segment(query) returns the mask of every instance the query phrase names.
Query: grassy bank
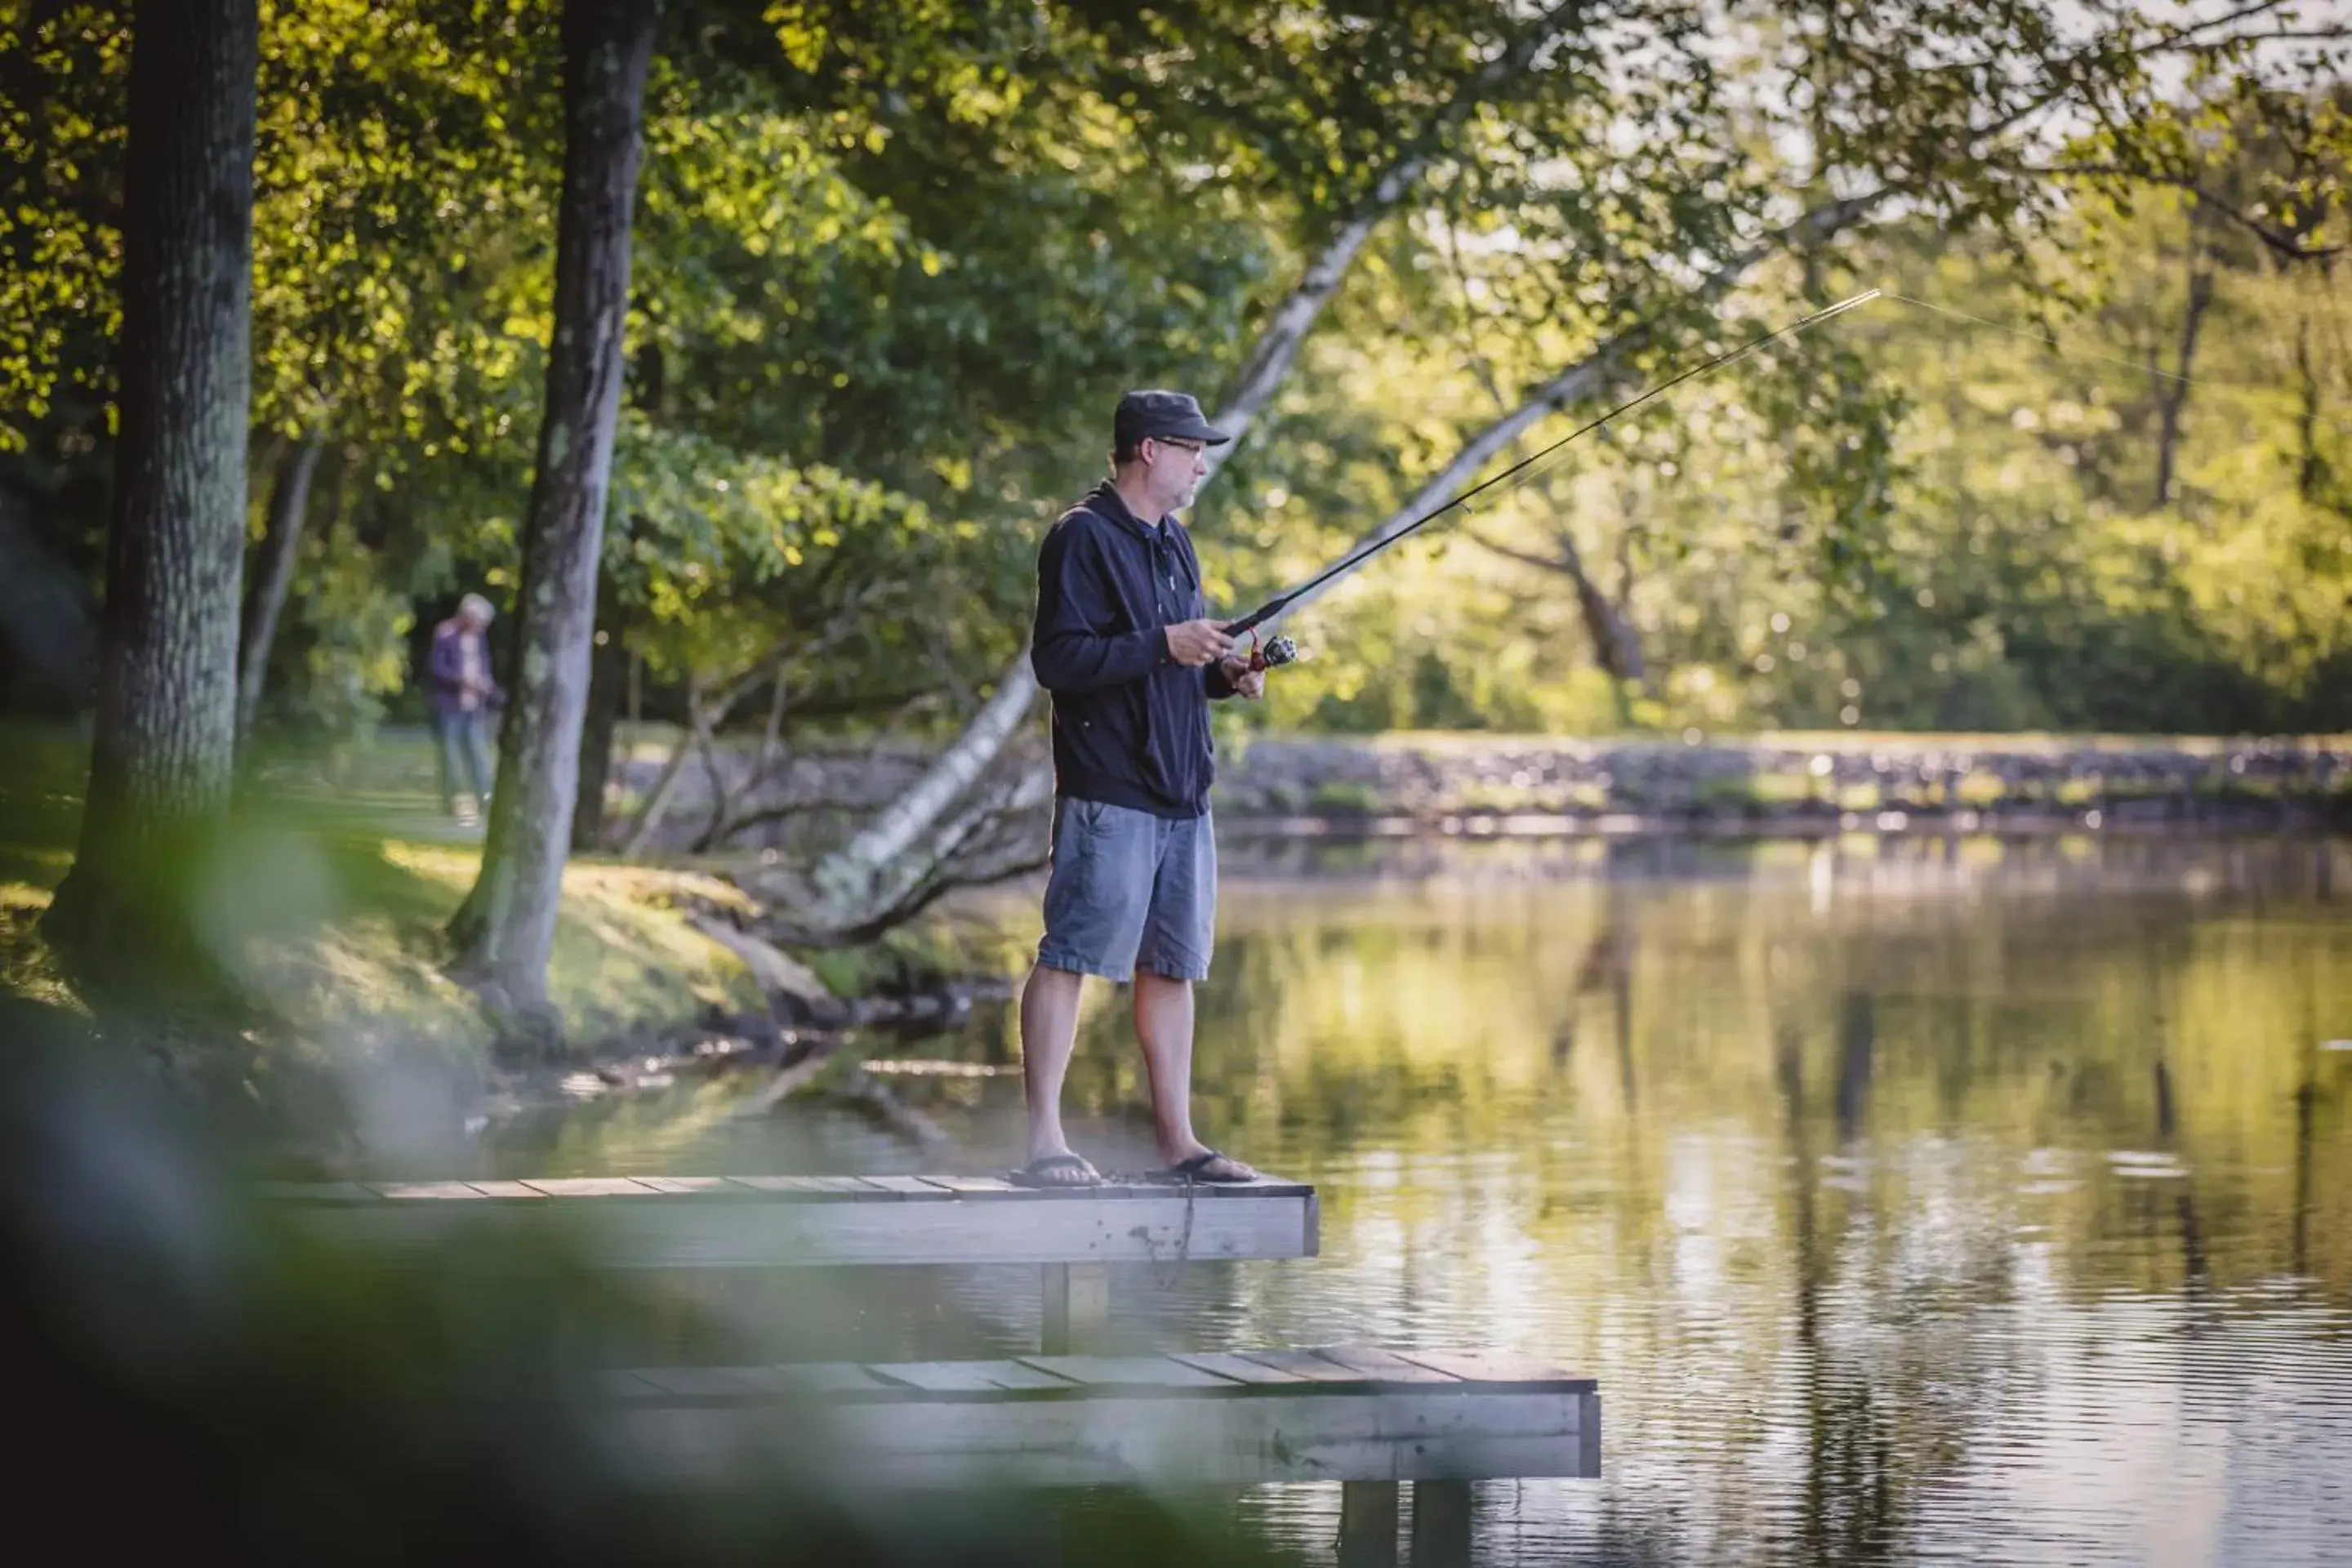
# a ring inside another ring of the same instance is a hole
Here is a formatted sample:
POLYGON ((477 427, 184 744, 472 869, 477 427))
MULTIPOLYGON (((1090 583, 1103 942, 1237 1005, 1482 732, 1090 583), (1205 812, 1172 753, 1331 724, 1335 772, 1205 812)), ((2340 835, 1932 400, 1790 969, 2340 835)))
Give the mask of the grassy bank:
MULTIPOLYGON (((492 1026, 469 993, 446 977, 444 927, 477 876, 479 847, 444 826, 426 800, 312 795, 265 797, 240 811, 205 878, 204 931, 213 958, 274 1042, 301 1050, 377 1049, 406 1042, 446 1051, 480 1050, 490 1043, 492 1026)), ((711 1007, 757 1008, 761 997, 741 962, 688 921, 689 907, 746 907, 742 894, 725 880, 698 872, 587 860, 568 868, 550 974, 551 994, 570 1041, 583 1047, 679 1024, 711 1007)), ((0 984, 57 1003, 75 1000, 36 928, 69 865, 79 819, 80 747, 69 734, 14 729, 0 734, 16 764, 0 793, 0 984)))
MULTIPOLYGON (((255 798, 243 805, 215 858, 204 900, 209 954, 254 1019, 253 1044, 308 1059, 383 1060, 409 1049, 456 1060, 487 1061, 498 1029, 476 996, 444 973, 451 955, 443 931, 479 871, 479 833, 447 821, 433 800, 431 752, 418 737, 396 734, 343 754, 271 758, 255 798)), ((568 865, 548 983, 570 1058, 635 1055, 689 1039, 714 1012, 734 1016, 719 1033, 758 1032, 746 1015, 765 1015, 771 1000, 742 955, 698 930, 697 919, 754 919, 758 909, 716 862, 643 864, 589 855, 568 865)), ((38 922, 68 869, 78 833, 87 742, 66 729, 0 724, 0 747, 17 763, 0 783, 0 989, 75 1007, 80 1004, 37 933, 38 922)), ((972 975, 1003 973, 1013 963, 1000 932, 939 914, 856 946, 788 953, 789 988, 844 1022, 972 975)), ((772 949, 761 959, 771 983, 779 965, 772 949)))

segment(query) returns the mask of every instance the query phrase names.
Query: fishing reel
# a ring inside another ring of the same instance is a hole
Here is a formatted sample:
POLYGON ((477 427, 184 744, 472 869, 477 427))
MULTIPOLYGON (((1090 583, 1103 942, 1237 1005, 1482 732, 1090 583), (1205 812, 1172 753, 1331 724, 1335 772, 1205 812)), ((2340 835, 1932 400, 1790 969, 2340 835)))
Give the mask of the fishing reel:
POLYGON ((1261 646, 1254 631, 1251 636, 1249 668, 1252 671, 1263 671, 1295 662, 1300 656, 1294 639, 1279 634, 1261 646))

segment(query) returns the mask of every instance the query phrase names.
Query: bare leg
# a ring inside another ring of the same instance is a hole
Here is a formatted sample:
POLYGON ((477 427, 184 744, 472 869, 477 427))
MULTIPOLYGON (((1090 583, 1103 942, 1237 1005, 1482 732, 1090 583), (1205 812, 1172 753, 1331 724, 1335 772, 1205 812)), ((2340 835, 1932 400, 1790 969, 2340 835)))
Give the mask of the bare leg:
POLYGON ((1191 1069, 1194 1032, 1194 1010, 1192 983, 1139 971, 1133 983, 1133 1021, 1144 1056, 1151 1097, 1157 1142, 1162 1162, 1171 1164, 1206 1150, 1193 1132, 1190 1113, 1191 1069))
POLYGON ((1060 1097, 1075 1044, 1083 975, 1041 964, 1034 967, 1022 991, 1020 1024, 1029 1127, 1028 1155, 1031 1161, 1072 1153, 1060 1121, 1060 1097))
MULTIPOLYGON (((1193 984, 1139 971, 1135 977, 1133 1008, 1135 1029, 1144 1055, 1151 1091, 1157 1143, 1163 1162, 1170 1165, 1208 1152, 1208 1146, 1195 1135, 1190 1114, 1191 1075, 1194 1034, 1193 984)), ((1229 1163, 1245 1172, 1237 1160, 1229 1163)))

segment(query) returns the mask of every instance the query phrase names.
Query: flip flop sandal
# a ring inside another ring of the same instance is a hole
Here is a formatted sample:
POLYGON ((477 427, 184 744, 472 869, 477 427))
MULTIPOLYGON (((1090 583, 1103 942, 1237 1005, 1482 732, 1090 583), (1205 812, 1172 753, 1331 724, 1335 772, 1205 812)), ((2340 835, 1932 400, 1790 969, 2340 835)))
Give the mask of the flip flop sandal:
MULTIPOLYGON (((1166 1184, 1245 1184, 1263 1179, 1256 1172, 1247 1175, 1210 1175, 1202 1173, 1216 1162, 1229 1159, 1217 1151, 1210 1150, 1186 1159, 1170 1167, 1150 1173, 1149 1179, 1166 1184)), ((1247 1169, 1239 1161, 1228 1161, 1234 1167, 1247 1169)))
POLYGON ((1007 1173, 1005 1180, 1013 1185, 1038 1190, 1079 1188, 1101 1185, 1102 1178, 1083 1157, 1072 1154, 1040 1157, 1021 1168, 1007 1173), (1055 1171, 1075 1171, 1083 1173, 1079 1179, 1058 1179, 1045 1173, 1055 1171))

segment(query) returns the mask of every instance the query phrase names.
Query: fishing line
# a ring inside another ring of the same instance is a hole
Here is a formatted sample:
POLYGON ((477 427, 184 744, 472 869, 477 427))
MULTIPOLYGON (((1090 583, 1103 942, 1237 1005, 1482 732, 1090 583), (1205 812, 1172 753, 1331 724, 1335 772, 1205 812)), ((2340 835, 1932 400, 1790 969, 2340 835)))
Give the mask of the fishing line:
MULTIPOLYGON (((2284 420, 2300 419, 2303 410, 2300 393, 2278 386, 2193 378, 2185 384, 2211 395, 2204 408, 2238 411, 2249 418, 2284 420)), ((1881 324, 1856 341, 1876 345, 1949 345, 1954 340, 1927 325, 1911 328, 1881 324)), ((2343 416, 2352 410, 2352 401, 2323 395, 2315 401, 2313 416, 2315 428, 2352 436, 2352 420, 2343 416)), ((1921 390, 1942 382, 1927 374, 1914 375, 1884 367, 1878 374, 1907 390, 1921 390)), ((2014 360, 2001 360, 1995 368, 1979 368, 1970 378, 1980 381, 1990 374, 2009 377, 2029 374, 2014 360)), ((2104 372, 2095 373, 2068 360, 2051 357, 2042 362, 2061 370, 2077 368, 2101 388, 2112 384, 2104 372)), ((2095 405, 2112 411, 2117 405, 2108 401, 2095 405)), ((1979 409, 1986 417, 1999 419, 1997 412, 1979 409)))
MULTIPOLYGON (((1887 293, 1887 299, 2063 350, 2067 346, 2057 338, 1898 293, 1887 293)), ((2188 385, 2198 384, 2190 378, 2119 356, 2095 353, 2076 353, 2071 357, 2093 359, 2126 367, 2138 374, 2153 376, 2188 385)))
POLYGON ((1727 352, 1710 357, 1652 386, 1410 522, 1363 545, 1224 628, 1229 635, 1239 637, 1266 623, 1314 591, 1347 574, 1376 554, 1440 518, 1460 509, 1483 493, 1523 475, 1577 439, 1696 377, 1734 363, 1770 342, 1815 326, 1881 297, 1881 290, 1874 288, 1763 333, 1727 352))
MULTIPOLYGON (((2186 376, 2117 355, 2070 349, 2060 338, 1898 293, 1889 292, 1884 298, 2060 350, 2060 359, 2070 362, 2090 360, 2121 366, 2142 377, 2153 377, 2188 387, 2297 399, 2299 395, 2278 386, 2186 376)), ((2322 396, 2315 400, 2318 405, 2338 407, 2352 406, 2338 397, 2322 396)))

